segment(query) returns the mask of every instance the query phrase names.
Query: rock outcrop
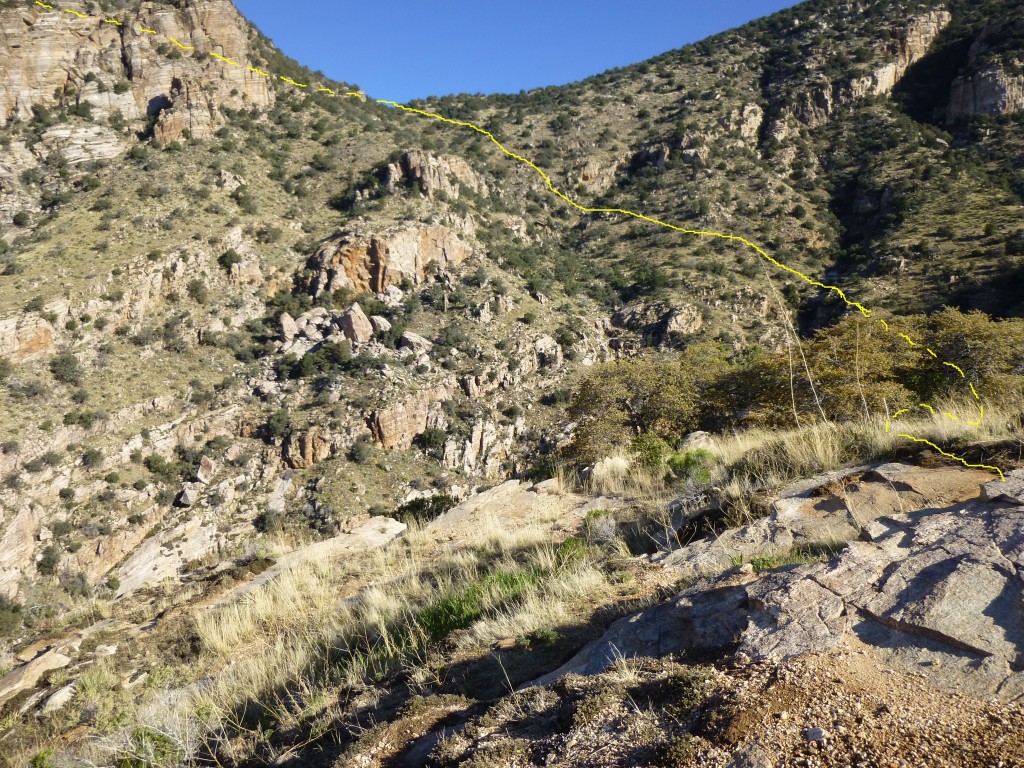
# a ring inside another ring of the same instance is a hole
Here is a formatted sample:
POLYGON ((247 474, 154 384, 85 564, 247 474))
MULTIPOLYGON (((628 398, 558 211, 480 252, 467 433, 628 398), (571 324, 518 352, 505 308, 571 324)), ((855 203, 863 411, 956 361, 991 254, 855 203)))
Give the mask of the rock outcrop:
POLYGON ((56 331, 48 321, 36 315, 26 314, 0 319, 0 357, 6 357, 16 362, 34 359, 53 352, 55 348, 56 331))
POLYGON ((415 284, 423 282, 427 275, 427 267, 432 264, 441 270, 456 267, 468 258, 473 252, 472 246, 461 238, 456 230, 440 225, 426 225, 411 228, 397 229, 384 234, 365 237, 346 231, 339 232, 324 242, 311 259, 310 266, 315 275, 310 286, 312 293, 317 296, 324 292, 347 288, 357 292, 367 291, 380 293, 407 280, 415 284))
MULTIPOLYGON (((617 622, 600 641, 587 647, 565 666, 538 682, 545 683, 569 672, 591 673, 607 668, 617 657, 737 648, 751 658, 785 658, 839 648, 850 639, 867 644, 885 664, 922 672, 939 686, 979 695, 1011 699, 1024 695, 1024 616, 1022 597, 1024 507, 1001 492, 1002 480, 988 482, 985 495, 908 512, 897 504, 881 514, 864 499, 856 507, 874 519, 860 526, 859 538, 830 561, 774 570, 758 578, 750 564, 698 582, 675 598, 617 622)), ((889 465, 875 470, 888 477, 889 494, 896 500, 914 500, 935 470, 911 470, 889 465)), ((813 518, 816 511, 828 509, 846 496, 836 485, 825 485, 817 493, 791 497, 787 515, 813 518)), ((957 498, 956 483, 949 473, 932 487, 933 498, 957 498)), ((963 474, 961 480, 977 486, 977 475, 967 470, 949 470, 963 474)), ((1016 470, 1007 479, 1024 483, 1024 471, 1016 470)))
MULTIPOLYGON (((94 117, 107 118, 116 111, 129 120, 160 115, 159 141, 170 142, 188 128, 199 138, 224 121, 216 108, 223 105, 235 108, 270 105, 274 99, 266 77, 241 66, 233 66, 208 55, 214 53, 239 62, 251 60, 248 25, 229 0, 195 0, 179 7, 144 2, 136 11, 121 14, 122 27, 103 23, 101 17, 89 14, 91 7, 76 9, 86 13, 84 18, 39 6, 0 11, 0 73, 0 119, 30 118, 33 104, 91 103, 94 117), (188 55, 172 46, 171 37, 203 55, 188 55), (141 32, 142 28, 156 30, 155 36, 141 32), (197 84, 207 84, 203 93, 197 84)), ((114 151, 111 144, 104 152, 114 151)))
POLYGON ((1024 108, 1024 76, 1012 75, 1000 64, 994 64, 967 76, 957 78, 952 85, 948 115, 951 121, 974 114, 996 115, 1019 111, 1024 108))
POLYGON ((634 303, 617 310, 612 317, 612 324, 617 327, 635 331, 658 341, 669 341, 677 337, 690 335, 700 330, 704 322, 703 315, 698 307, 688 304, 670 306, 662 303, 647 304, 643 303, 634 303))
POLYGON ((777 86, 779 91, 765 121, 765 137, 768 141, 781 142, 797 132, 800 124, 812 128, 822 125, 843 105, 861 97, 889 94, 910 67, 924 56, 932 42, 949 23, 952 17, 947 10, 933 10, 910 18, 901 37, 889 43, 881 54, 882 62, 868 74, 846 80, 833 80, 820 72, 814 72, 809 82, 803 82, 796 91, 790 91, 792 84, 782 83, 777 86), (781 93, 790 93, 786 98, 781 93))
POLYGON ((423 194, 430 198, 440 197, 450 201, 457 201, 460 194, 460 184, 477 194, 485 196, 489 195, 489 189, 483 178, 461 157, 449 155, 436 156, 430 153, 414 150, 403 154, 399 162, 388 166, 385 173, 385 188, 390 193, 394 193, 403 182, 417 186, 423 194))
POLYGON ((525 421, 521 418, 513 424, 501 427, 488 420, 477 420, 474 424, 470 437, 464 441, 450 440, 444 445, 443 464, 452 469, 459 469, 468 474, 478 474, 489 479, 496 479, 509 476, 507 464, 512 456, 512 451, 515 440, 524 431, 525 421))
POLYGON ((447 383, 412 394, 404 401, 373 412, 368 418, 367 423, 374 438, 386 449, 409 448, 415 436, 423 432, 428 427, 444 428, 446 421, 439 404, 452 397, 452 386, 447 383))
POLYGON ((295 469, 309 468, 325 460, 331 456, 334 449, 332 442, 323 435, 318 428, 313 427, 304 432, 291 434, 285 441, 283 448, 283 457, 288 466, 295 469))
POLYGON ((869 74, 852 80, 849 85, 849 96, 853 98, 890 93, 895 86, 912 65, 925 55, 932 42, 949 23, 953 16, 947 11, 943 9, 930 11, 911 18, 907 25, 905 35, 890 44, 883 54, 884 62, 869 74))
POLYGON ((991 23, 985 26, 973 43, 968 54, 968 73, 956 78, 951 85, 950 102, 947 115, 951 121, 974 114, 1000 115, 1024 109, 1024 75, 1021 75, 1021 60, 1001 57, 994 61, 982 61, 985 55, 993 45, 1008 37, 1020 39, 1024 34, 1024 22, 1015 19, 991 23))

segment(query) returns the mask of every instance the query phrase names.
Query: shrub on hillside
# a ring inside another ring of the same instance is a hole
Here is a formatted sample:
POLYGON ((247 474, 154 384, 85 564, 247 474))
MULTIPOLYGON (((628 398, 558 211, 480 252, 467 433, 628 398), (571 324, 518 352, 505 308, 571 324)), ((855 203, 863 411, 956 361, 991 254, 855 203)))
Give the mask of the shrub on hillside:
POLYGON ((49 367, 52 374, 59 382, 71 385, 80 385, 82 377, 82 372, 80 364, 76 356, 69 352, 63 352, 51 359, 49 367))

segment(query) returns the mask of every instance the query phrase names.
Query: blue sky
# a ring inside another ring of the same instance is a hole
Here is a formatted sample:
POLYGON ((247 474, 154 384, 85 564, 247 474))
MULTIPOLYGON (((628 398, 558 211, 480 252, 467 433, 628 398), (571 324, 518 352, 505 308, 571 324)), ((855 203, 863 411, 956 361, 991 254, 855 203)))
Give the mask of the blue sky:
POLYGON ((357 84, 372 96, 402 102, 435 94, 512 92, 575 81, 617 66, 632 64, 795 4, 792 0, 517 0, 508 3, 493 0, 430 2, 407 0, 375 0, 371 2, 339 2, 335 0, 234 0, 239 9, 285 53, 305 65, 338 80, 357 84))

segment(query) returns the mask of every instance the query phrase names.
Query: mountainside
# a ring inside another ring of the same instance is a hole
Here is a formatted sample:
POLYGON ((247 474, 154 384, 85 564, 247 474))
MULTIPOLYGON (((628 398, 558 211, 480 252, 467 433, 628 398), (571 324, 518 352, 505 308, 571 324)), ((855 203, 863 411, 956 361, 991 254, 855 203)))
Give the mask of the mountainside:
MULTIPOLYGON (((676 51, 573 84, 512 95, 448 95, 396 108, 286 58, 226 0, 0 2, 0 740, 0 764, 276 764, 400 765, 543 764, 688 765, 770 765, 769 758, 728 763, 744 733, 735 675, 691 666, 686 643, 639 655, 679 655, 631 670, 595 665, 590 683, 548 677, 624 616, 641 623, 688 600, 743 599, 727 621, 758 627, 789 583, 751 579, 796 565, 810 573, 874 568, 882 554, 859 561, 858 535, 896 561, 930 557, 869 527, 936 510, 935 526, 960 524, 947 505, 969 502, 993 517, 977 495, 1021 465, 1024 376, 1024 2, 1012 0, 809 2, 676 51), (788 484, 843 467, 848 474, 816 483, 823 506, 787 513, 788 484), (654 720, 616 715, 607 743, 595 736, 609 709, 642 694, 654 720), (935 473, 917 489, 915 470, 848 469, 898 460, 935 473), (569 757, 576 737, 604 757, 569 757), (664 703, 678 695, 694 704, 677 710, 664 703), (892 484, 892 505, 872 471, 892 484)), ((990 660, 979 678, 959 655, 946 686, 1009 700, 1018 683, 1019 617, 1007 607, 991 631, 936 628, 927 594, 883 609, 846 594, 829 598, 842 616, 870 612, 893 636, 828 628, 835 643, 803 644, 786 658, 847 647, 852 633, 876 649, 918 637, 990 660)), ((893 757, 824 739, 788 741, 784 755, 828 766, 893 757)), ((1000 530, 970 546, 997 552, 976 567, 1019 574, 1012 533, 1000 530)), ((948 606, 984 621, 1014 587, 990 581, 991 601, 948 606)), ((773 634, 746 657, 773 658, 790 640, 773 634)), ((928 520, 894 521, 930 547, 928 520)), ((969 739, 989 731, 966 719, 949 727, 969 739)), ((917 646, 898 656, 907 672, 928 656, 917 646)), ((700 653, 734 652, 730 639, 700 645, 700 653)), ((1024 760, 1015 743, 985 759, 1024 760)), ((1019 506, 1024 500, 986 491, 984 501, 1019 506)))

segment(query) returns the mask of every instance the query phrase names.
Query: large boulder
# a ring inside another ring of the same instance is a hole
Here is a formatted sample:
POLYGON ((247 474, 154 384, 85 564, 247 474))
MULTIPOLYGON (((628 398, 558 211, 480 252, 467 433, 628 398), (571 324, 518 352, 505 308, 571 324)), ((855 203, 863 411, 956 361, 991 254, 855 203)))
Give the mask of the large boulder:
POLYGON ((399 348, 409 348, 417 355, 429 353, 433 346, 431 342, 418 334, 410 331, 405 331, 399 339, 398 344, 399 348))
POLYGON ((345 337, 354 343, 362 344, 372 340, 374 329, 370 321, 362 310, 358 303, 354 303, 340 318, 338 324, 345 337))
POLYGON ((279 323, 281 330, 282 339, 287 342, 292 340, 299 332, 299 328, 294 318, 288 312, 283 312, 279 318, 279 323))

